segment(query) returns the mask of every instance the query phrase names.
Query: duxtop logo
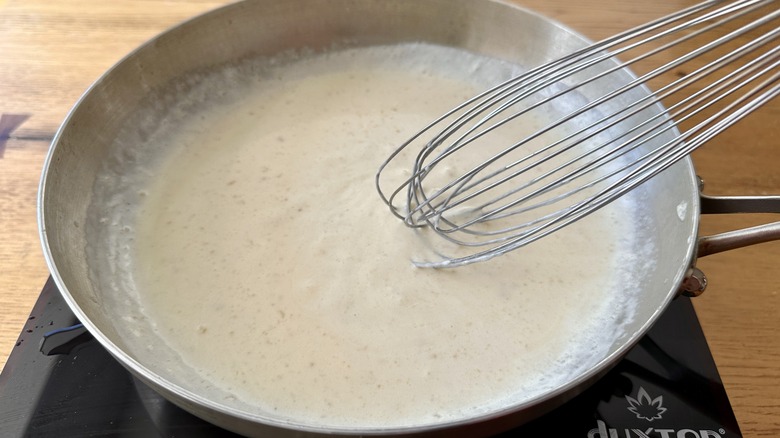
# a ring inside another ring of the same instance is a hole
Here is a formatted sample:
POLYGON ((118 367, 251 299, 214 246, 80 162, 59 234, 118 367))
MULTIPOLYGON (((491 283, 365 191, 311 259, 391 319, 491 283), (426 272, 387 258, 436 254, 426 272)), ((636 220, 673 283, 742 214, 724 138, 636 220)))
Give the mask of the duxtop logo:
POLYGON ((604 421, 598 420, 595 428, 591 429, 587 434, 587 438, 726 438, 724 429, 717 430, 684 428, 678 429, 655 427, 646 427, 654 421, 661 420, 668 409, 664 406, 663 395, 652 396, 641 386, 637 392, 636 397, 629 396, 625 397, 628 404, 627 410, 636 416, 636 427, 628 428, 620 428, 608 427, 604 421))
POLYGON ((668 410, 663 405, 663 396, 659 396, 653 399, 649 395, 643 387, 639 387, 636 399, 630 396, 625 396, 629 404, 628 410, 637 416, 638 419, 650 421, 662 419, 662 415, 668 410))

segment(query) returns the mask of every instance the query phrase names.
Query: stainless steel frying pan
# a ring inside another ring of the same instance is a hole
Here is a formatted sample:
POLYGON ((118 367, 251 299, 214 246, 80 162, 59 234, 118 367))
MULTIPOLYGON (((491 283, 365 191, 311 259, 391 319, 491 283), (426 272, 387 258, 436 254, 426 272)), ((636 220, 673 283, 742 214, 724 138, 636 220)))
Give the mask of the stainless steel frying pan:
MULTIPOLYGON (((635 273, 635 281, 624 288, 639 291, 635 322, 599 363, 560 387, 525 403, 507 406, 489 413, 440 424, 426 424, 389 428, 345 429, 280 419, 232 401, 178 362, 176 352, 167 348, 143 319, 143 309, 122 294, 110 293, 96 280, 95 271, 103 268, 106 251, 123 251, 103 241, 94 219, 95 211, 118 208, 99 195, 99 170, 106 166, 133 166, 138 160, 111 161, 118 155, 133 156, 132 145, 114 141, 138 119, 138 111, 148 111, 149 102, 171 95, 189 77, 256 57, 273 55, 288 50, 325 50, 334 46, 361 46, 421 41, 451 46, 532 66, 562 55, 586 43, 581 37, 535 14, 504 3, 486 0, 261 0, 236 3, 191 20, 155 38, 122 60, 95 83, 69 114, 55 138, 46 161, 39 198, 40 232, 51 273, 74 313, 115 358, 142 380, 179 406, 217 425, 248 435, 381 435, 385 434, 450 435, 454 430, 471 436, 491 434, 527 421, 568 400, 600 377, 641 338, 683 286, 694 294, 703 288, 703 278, 693 267, 699 243, 697 234, 700 206, 699 187, 691 161, 686 159, 641 188, 646 204, 636 214, 649 220, 645 238, 654 240, 658 252, 653 269, 635 273)), ((708 253, 751 242, 778 238, 779 223, 738 235, 703 239, 702 251, 708 253)), ((705 206, 711 210, 744 209, 738 200, 725 204, 706 199, 705 206)), ((752 208, 764 209, 775 200, 754 199, 752 208)))

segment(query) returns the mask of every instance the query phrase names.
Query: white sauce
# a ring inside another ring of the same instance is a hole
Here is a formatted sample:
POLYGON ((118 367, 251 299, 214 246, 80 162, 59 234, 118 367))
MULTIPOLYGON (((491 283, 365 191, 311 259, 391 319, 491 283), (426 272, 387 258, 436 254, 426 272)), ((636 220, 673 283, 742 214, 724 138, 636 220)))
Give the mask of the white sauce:
POLYGON ((431 119, 513 70, 511 66, 438 47, 412 45, 337 52, 270 67, 261 81, 236 81, 235 96, 189 117, 172 116, 149 141, 169 150, 163 163, 145 170, 138 224, 130 228, 132 282, 159 333, 205 379, 270 416, 306 424, 340 427, 396 427, 436 423, 483 413, 526 400, 562 384, 604 358, 632 314, 619 285, 624 275, 616 255, 633 244, 631 219, 617 214, 621 207, 610 208, 523 249, 485 263, 447 270, 415 269, 409 261, 418 249, 413 233, 391 215, 376 194, 372 180, 379 164, 393 149, 431 119))

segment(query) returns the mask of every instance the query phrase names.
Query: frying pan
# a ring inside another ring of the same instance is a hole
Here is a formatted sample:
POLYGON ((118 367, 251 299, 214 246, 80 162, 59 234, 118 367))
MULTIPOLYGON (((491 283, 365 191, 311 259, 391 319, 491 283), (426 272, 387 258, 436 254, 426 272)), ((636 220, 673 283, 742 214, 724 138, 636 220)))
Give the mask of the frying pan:
MULTIPOLYGON (((326 51, 333 47, 354 47, 422 41, 466 50, 532 67, 581 47, 587 42, 575 33, 530 11, 497 1, 481 0, 260 0, 235 3, 192 19, 151 40, 115 65, 90 88, 68 115, 54 139, 45 164, 39 196, 39 227, 45 255, 53 278, 74 313, 107 350, 133 374, 174 403, 204 419, 241 434, 258 436, 345 435, 450 435, 455 431, 469 436, 493 434, 529 420, 569 400, 603 375, 642 337, 682 288, 694 294, 703 288, 703 279, 693 266, 700 246, 703 254, 778 237, 778 224, 738 234, 699 240, 697 235, 700 207, 699 185, 691 160, 683 160, 639 189, 645 201, 637 216, 649 220, 643 238, 655 242, 654 268, 638 271, 625 287, 637 296, 633 322, 599 362, 561 386, 532 399, 488 412, 444 423, 348 429, 279 418, 229 399, 185 366, 145 320, 142 306, 120 291, 128 279, 118 274, 110 288, 95 273, 112 269, 104 261, 125 250, 107 241, 97 217, 106 211, 134 207, 114 204, 101 193, 100 171, 109 165, 119 175, 144 162, 129 143, 116 141, 132 129, 144 136, 143 120, 154 119, 149 107, 162 107, 177 90, 186 88, 188 78, 235 65, 249 59, 276 55, 288 51, 326 51)), ((733 199, 725 204, 706 199, 705 206, 711 210, 736 208, 733 199)), ((760 200, 754 200, 762 209, 766 205, 760 200)), ((626 82, 633 76, 625 72, 626 82)))

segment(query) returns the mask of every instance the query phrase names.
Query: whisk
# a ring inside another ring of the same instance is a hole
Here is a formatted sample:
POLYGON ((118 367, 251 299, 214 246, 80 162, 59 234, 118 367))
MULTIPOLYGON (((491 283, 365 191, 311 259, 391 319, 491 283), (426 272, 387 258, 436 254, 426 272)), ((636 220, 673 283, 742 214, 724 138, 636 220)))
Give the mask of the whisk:
POLYGON ((407 226, 429 229, 459 248, 457 256, 442 255, 442 260, 414 262, 423 267, 452 267, 486 260, 529 244, 598 210, 661 172, 780 93, 780 47, 775 42, 780 32, 777 1, 771 0, 706 1, 612 37, 524 73, 474 97, 434 121, 394 151, 376 173, 376 185, 382 199, 407 226), (391 165, 410 169, 410 177, 390 190, 383 190, 383 178, 391 165), (656 65, 648 72, 636 77, 626 67, 643 64, 656 65), (652 94, 646 86, 660 80, 662 85, 652 94), (400 158, 404 151, 415 155, 410 164, 400 158), (679 56, 681 44, 697 48, 679 56))

